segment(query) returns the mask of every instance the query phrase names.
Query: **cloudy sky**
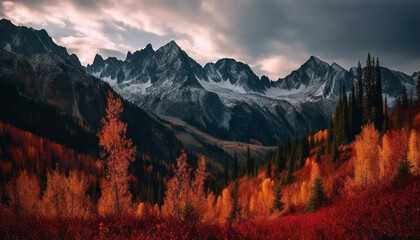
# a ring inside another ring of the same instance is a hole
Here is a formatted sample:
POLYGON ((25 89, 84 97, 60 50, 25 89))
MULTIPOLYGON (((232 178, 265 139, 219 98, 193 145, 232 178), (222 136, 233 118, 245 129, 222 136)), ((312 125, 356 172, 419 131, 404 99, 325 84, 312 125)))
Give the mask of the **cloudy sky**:
POLYGON ((76 53, 84 65, 92 62, 95 54, 100 53, 103 57, 114 56, 124 60, 127 52, 144 48, 150 42, 155 50, 173 39, 193 58, 203 65, 207 62, 214 62, 223 57, 230 57, 249 64, 258 75, 267 74, 272 80, 285 76, 301 65, 312 55, 316 56, 329 63, 335 62, 347 69, 357 64, 358 59, 363 62, 368 51, 380 58, 382 65, 411 74, 420 70, 420 1, 414 0, 305 0, 118 0, 15 0, 0 2, 0 17, 8 18, 15 24, 28 26, 38 29, 45 28, 58 44, 66 47, 70 53, 76 53))

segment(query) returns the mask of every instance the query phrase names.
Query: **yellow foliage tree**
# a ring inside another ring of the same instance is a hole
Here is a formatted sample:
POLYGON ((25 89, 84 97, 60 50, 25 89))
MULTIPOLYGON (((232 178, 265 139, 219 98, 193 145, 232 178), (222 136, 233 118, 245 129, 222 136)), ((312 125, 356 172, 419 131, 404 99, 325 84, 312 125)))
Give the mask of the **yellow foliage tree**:
POLYGON ((380 150, 379 166, 380 174, 381 181, 385 184, 389 183, 396 177, 398 167, 403 159, 406 159, 407 155, 408 142, 408 138, 406 130, 389 130, 382 138, 382 147, 380 150))
POLYGON ((217 202, 214 193, 210 192, 207 196, 207 205, 206 210, 202 219, 203 222, 215 222, 215 221, 218 216, 220 212, 219 208, 217 206, 217 202))
POLYGON ((184 152, 182 152, 181 156, 176 159, 177 163, 177 168, 173 176, 167 184, 167 188, 165 196, 163 208, 165 213, 166 214, 176 218, 181 218, 184 210, 188 204, 188 197, 190 190, 190 174, 191 170, 187 163, 187 154, 184 152))
POLYGON ((303 181, 303 183, 302 183, 300 192, 301 196, 301 200, 303 204, 306 204, 308 200, 309 196, 309 187, 310 187, 308 183, 308 181, 303 181))
POLYGON ((420 132, 417 130, 413 129, 411 132, 409 140, 409 146, 408 155, 408 159, 413 167, 413 172, 419 174, 420 174, 420 132))
POLYGON ((26 170, 20 172, 16 179, 13 180, 7 185, 6 190, 8 196, 11 202, 11 206, 16 212, 24 214, 34 214, 38 212, 40 203, 40 185, 38 179, 35 175, 28 174, 26 170))
POLYGON ((47 173, 47 187, 45 191, 44 190, 44 195, 42 199, 42 206, 43 214, 50 217, 63 216, 66 212, 66 199, 65 190, 66 192, 65 183, 66 185, 65 178, 58 172, 60 171, 57 170, 47 173))
POLYGON ((86 217, 90 209, 90 201, 86 195, 87 188, 88 184, 88 179, 86 175, 82 172, 78 171, 70 171, 68 176, 65 180, 65 191, 67 211, 68 215, 72 217, 86 217))
POLYGON ((207 197, 204 191, 204 182, 207 177, 205 156, 201 156, 198 162, 198 166, 195 172, 193 180, 190 175, 191 170, 187 163, 187 154, 183 151, 181 155, 177 160, 177 168, 172 179, 169 180, 163 206, 162 207, 165 214, 178 218, 194 218, 201 221, 207 211, 207 197))
POLYGON ((379 149, 378 145, 379 141, 379 133, 375 128, 373 124, 368 124, 362 128, 362 132, 356 137, 355 146, 356 152, 356 156, 354 160, 354 175, 356 183, 363 187, 373 186, 377 184, 379 179, 379 166, 378 162, 379 156, 379 149))
POLYGON ((191 185, 192 195, 191 197, 193 206, 198 217, 201 220, 204 215, 206 211, 207 205, 207 197, 204 190, 204 182, 208 175, 206 171, 206 161, 204 156, 202 155, 198 161, 198 166, 195 172, 194 180, 192 181, 191 185))
POLYGON ((120 121, 120 116, 123 111, 123 106, 121 100, 115 97, 111 91, 109 91, 107 103, 106 114, 102 121, 102 128, 98 134, 100 147, 102 148, 101 155, 105 168, 106 181, 102 181, 101 187, 104 193, 99 201, 98 209, 100 213, 113 213, 118 214, 122 212, 129 211, 131 208, 131 199, 132 197, 129 191, 128 180, 128 175, 127 171, 130 163, 135 161, 136 147, 131 140, 126 138, 127 126, 126 124, 120 121), (112 206, 112 210, 106 209, 112 206))
POLYGON ((221 204, 220 209, 221 209, 219 218, 221 223, 224 223, 228 219, 232 209, 233 205, 233 200, 231 192, 228 188, 225 188, 222 192, 221 200, 221 204))
POLYGON ((87 185, 87 178, 83 173, 75 171, 70 171, 68 178, 64 173, 60 173, 56 170, 47 174, 47 186, 42 199, 42 210, 44 215, 52 217, 59 216, 82 217, 88 216, 90 204, 86 195, 87 185))

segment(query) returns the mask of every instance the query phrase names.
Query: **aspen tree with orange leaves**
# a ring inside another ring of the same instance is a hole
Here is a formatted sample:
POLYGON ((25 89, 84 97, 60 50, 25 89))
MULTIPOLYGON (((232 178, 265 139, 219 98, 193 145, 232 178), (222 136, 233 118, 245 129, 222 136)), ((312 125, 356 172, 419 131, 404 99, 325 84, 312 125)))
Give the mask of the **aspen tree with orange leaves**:
POLYGON ((368 124, 362 128, 362 132, 356 137, 355 146, 356 152, 356 156, 354 160, 354 174, 355 182, 359 185, 363 187, 373 186, 377 184, 379 179, 379 165, 378 161, 379 157, 379 132, 375 128, 373 124, 368 124))
POLYGON ((37 212, 39 208, 40 202, 40 185, 37 176, 29 173, 25 170, 24 170, 19 173, 16 179, 12 180, 6 187, 6 191, 11 203, 11 207, 17 212, 24 214, 33 214, 37 212))
POLYGON ((420 174, 420 134, 418 130, 413 129, 411 132, 409 140, 408 160, 411 164, 413 167, 413 169, 412 169, 414 173, 420 174))
POLYGON ((170 180, 167 185, 167 189, 166 194, 162 208, 165 213, 176 218, 181 218, 183 212, 186 207, 188 203, 188 196, 190 189, 190 174, 191 170, 187 163, 187 154, 183 151, 180 157, 177 158, 177 168, 173 176, 170 180))
POLYGON ((202 154, 200 158, 198 161, 198 166, 195 172, 194 180, 193 180, 191 184, 193 196, 193 205, 198 216, 201 219, 204 214, 206 206, 207 206, 206 201, 206 195, 204 189, 204 182, 208 175, 206 171, 206 162, 205 158, 202 154))
POLYGON ((107 191, 102 196, 99 201, 98 208, 102 214, 112 212, 116 214, 128 211, 131 207, 131 199, 132 197, 129 191, 128 179, 128 175, 127 171, 130 163, 135 161, 136 147, 131 140, 126 138, 127 126, 128 125, 120 121, 120 116, 123 111, 122 101, 118 98, 115 97, 113 93, 109 91, 108 94, 108 99, 105 117, 102 120, 102 129, 98 132, 99 144, 102 149, 101 154, 101 158, 104 164, 106 180, 102 181, 101 188, 107 191), (104 207, 105 206, 113 206, 113 211, 104 207))
POLYGON ((391 182, 396 177, 398 167, 403 160, 407 158, 408 142, 408 132, 404 129, 402 130, 391 130, 386 133, 382 138, 382 147, 380 151, 379 166, 380 176, 382 183, 387 184, 391 182))
MULTIPOLYGON (((187 160, 187 154, 183 151, 181 155, 177 160, 177 168, 172 179, 170 179, 167 185, 167 189, 163 207, 162 210, 165 214, 178 218, 199 220, 203 220, 203 217, 209 218, 209 214, 206 213, 208 209, 207 196, 204 190, 204 182, 208 175, 206 171, 206 161, 203 155, 199 158, 197 168, 194 174, 194 178, 191 180, 191 169, 188 165, 187 160)), ((209 204, 213 206, 213 203, 209 204)))

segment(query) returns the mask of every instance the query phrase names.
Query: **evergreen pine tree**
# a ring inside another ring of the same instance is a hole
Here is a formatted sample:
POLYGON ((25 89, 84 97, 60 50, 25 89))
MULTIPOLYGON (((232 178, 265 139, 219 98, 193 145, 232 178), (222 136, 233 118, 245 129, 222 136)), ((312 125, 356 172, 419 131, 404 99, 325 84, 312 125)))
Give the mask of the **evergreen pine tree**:
POLYGON ((234 187, 232 194, 233 203, 231 211, 229 215, 228 219, 227 219, 230 224, 234 221, 238 219, 241 211, 241 208, 238 201, 238 181, 236 181, 234 187))
POLYGON ((384 117, 382 127, 382 133, 386 133, 386 132, 389 128, 389 119, 387 109, 387 98, 385 98, 384 106, 383 107, 384 117))
POLYGON ((409 102, 407 92, 405 85, 403 87, 401 101, 401 105, 402 109, 404 109, 408 108, 409 104, 409 102))
POLYGON ((283 158, 281 158, 281 145, 279 145, 278 147, 277 145, 276 151, 274 155, 275 171, 275 178, 277 178, 280 173, 285 167, 285 162, 283 158))
POLYGON ((383 111, 382 90, 382 84, 380 68, 379 63, 379 58, 378 60, 377 58, 374 73, 375 71, 375 78, 374 99, 374 115, 375 125, 376 129, 381 129, 382 127, 384 115, 383 116, 383 111))
POLYGON ((340 155, 340 151, 339 153, 338 146, 335 144, 333 144, 332 152, 331 153, 331 157, 328 162, 330 164, 334 163, 338 158, 340 155))
POLYGON ((271 178, 271 172, 272 168, 271 167, 271 162, 269 158, 267 165, 266 174, 266 178, 271 178))
POLYGON ((401 180, 410 176, 411 174, 411 170, 413 167, 413 165, 409 162, 407 158, 406 158, 401 161, 399 166, 397 170, 397 173, 396 180, 401 180))
POLYGON ((357 102, 355 90, 355 86, 353 85, 352 84, 352 88, 349 101, 349 124, 350 128, 349 139, 350 142, 354 140, 354 137, 358 131, 358 128, 360 128, 360 126, 358 126, 357 115, 357 102))
POLYGON ((366 61, 366 65, 364 73, 364 87, 365 87, 364 91, 363 110, 362 125, 364 125, 368 123, 373 122, 372 115, 372 109, 373 103, 372 105, 373 97, 373 89, 372 89, 374 85, 373 83, 372 65, 372 61, 369 53, 368 52, 368 56, 366 61))
POLYGON ((414 102, 413 97, 413 91, 414 90, 410 89, 410 102, 409 100, 410 105, 413 105, 414 102))
POLYGON ((282 199, 281 184, 277 183, 274 189, 273 210, 282 211, 284 206, 284 203, 280 200, 282 199))
POLYGON ((418 72, 417 87, 416 85, 417 95, 417 101, 420 102, 420 72, 418 72))
POLYGON ((363 73, 363 71, 359 60, 358 65, 357 71, 356 100, 357 101, 356 118, 355 125, 357 126, 356 128, 356 132, 354 132, 354 135, 356 135, 360 132, 362 124, 362 115, 363 109, 364 103, 363 105, 364 93, 363 73))
POLYGON ((315 147, 315 143, 316 144, 314 140, 314 136, 310 136, 309 147, 309 149, 311 149, 315 147))
POLYGON ((326 196, 323 189, 323 183, 321 178, 316 178, 314 181, 310 199, 309 198, 309 202, 305 208, 305 211, 308 212, 313 212, 317 210, 320 207, 326 204, 326 196))
POLYGON ((158 187, 157 204, 160 206, 164 205, 163 204, 164 195, 165 189, 163 179, 161 176, 162 175, 159 175, 158 180, 158 187))
POLYGON ((239 170, 238 164, 238 160, 237 153, 235 150, 233 158, 232 174, 232 180, 233 180, 237 179, 238 175, 238 168, 239 170))
POLYGON ((316 153, 315 162, 319 162, 321 160, 322 150, 322 146, 323 148, 322 143, 318 148, 316 153))
POLYGON ((227 160, 225 157, 223 166, 224 174, 224 186, 227 186, 229 182, 229 178, 228 165, 227 160))
POLYGON ((305 136, 301 138, 299 145, 296 150, 296 159, 294 169, 296 171, 303 167, 305 163, 305 159, 309 156, 310 149, 309 147, 309 143, 306 137, 305 136))
POLYGON ((255 168, 253 160, 250 154, 250 149, 251 148, 247 147, 246 160, 246 174, 250 177, 252 177, 254 173, 254 166, 255 168))
POLYGON ((283 176, 280 181, 281 186, 282 185, 286 185, 292 182, 292 175, 290 169, 287 169, 286 173, 283 176))
POLYGON ((328 126, 327 144, 326 154, 330 154, 332 151, 332 146, 334 135, 333 129, 334 125, 332 119, 330 118, 328 126))
POLYGON ((344 86, 343 84, 343 87, 339 102, 337 103, 336 108, 334 119, 334 123, 333 132, 334 132, 333 145, 337 146, 347 144, 349 141, 349 122, 348 111, 347 98, 344 86))
POLYGON ((401 97, 398 97, 396 101, 396 105, 393 110, 393 114, 392 114, 394 117, 392 123, 392 127, 395 128, 401 128, 401 121, 400 117, 401 113, 402 105, 401 97))

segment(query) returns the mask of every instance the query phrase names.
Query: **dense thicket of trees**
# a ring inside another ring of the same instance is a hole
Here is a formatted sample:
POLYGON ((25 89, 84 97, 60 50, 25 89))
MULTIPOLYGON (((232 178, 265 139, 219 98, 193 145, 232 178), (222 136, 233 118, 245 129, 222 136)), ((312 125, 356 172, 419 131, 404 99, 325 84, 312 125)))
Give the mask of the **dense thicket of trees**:
POLYGON ((379 59, 374 60, 368 53, 366 62, 366 66, 362 69, 360 62, 358 63, 357 74, 357 80, 352 86, 350 94, 347 98, 346 89, 343 87, 340 98, 336 106, 333 122, 333 138, 330 149, 334 149, 337 146, 346 144, 354 140, 356 135, 361 131, 361 126, 369 123, 373 123, 376 129, 382 130, 384 126, 384 109, 382 95, 382 81, 379 63, 379 59))

